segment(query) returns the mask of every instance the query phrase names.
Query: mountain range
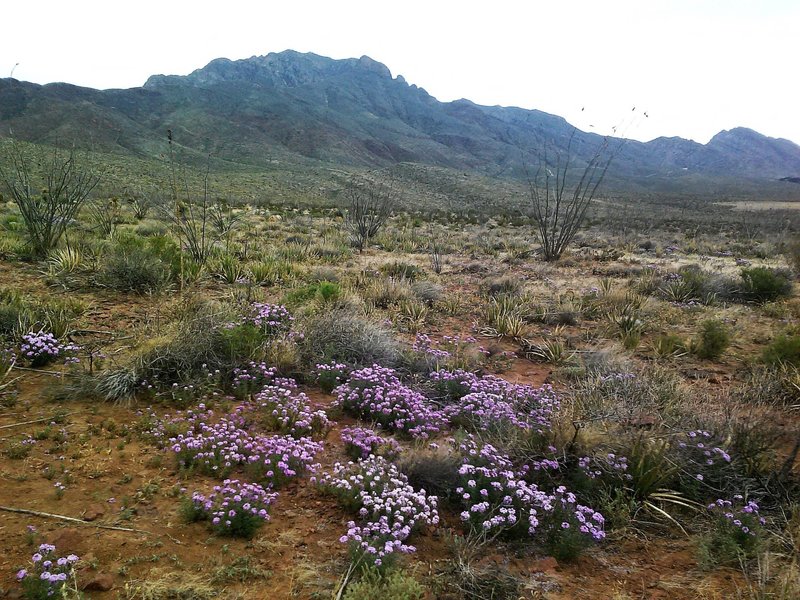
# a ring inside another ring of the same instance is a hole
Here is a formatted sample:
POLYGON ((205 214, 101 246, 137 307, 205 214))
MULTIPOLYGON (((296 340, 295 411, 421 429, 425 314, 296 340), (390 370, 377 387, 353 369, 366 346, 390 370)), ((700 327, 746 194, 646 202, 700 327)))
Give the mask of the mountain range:
MULTIPOLYGON (((479 105, 465 99, 443 103, 370 57, 340 60, 290 50, 241 60, 217 59, 186 76, 153 75, 140 88, 99 90, 62 83, 39 85, 8 78, 0 79, 0 134, 38 143, 75 144, 103 152, 151 159, 164 153, 167 129, 183 149, 198 156, 210 155, 229 164, 255 169, 282 164, 328 166, 346 169, 363 169, 410 163, 494 178, 519 178, 541 148, 564 151, 572 135, 570 152, 578 167, 588 161, 604 139, 596 134, 579 131, 559 116, 521 108, 479 105)), ((767 137, 749 129, 737 128, 718 133, 706 145, 676 137, 654 139, 648 143, 626 140, 609 172, 609 181, 650 190, 676 190, 687 184, 747 181, 750 186, 762 184, 797 189, 791 180, 800 177, 800 147, 789 140, 767 137)))

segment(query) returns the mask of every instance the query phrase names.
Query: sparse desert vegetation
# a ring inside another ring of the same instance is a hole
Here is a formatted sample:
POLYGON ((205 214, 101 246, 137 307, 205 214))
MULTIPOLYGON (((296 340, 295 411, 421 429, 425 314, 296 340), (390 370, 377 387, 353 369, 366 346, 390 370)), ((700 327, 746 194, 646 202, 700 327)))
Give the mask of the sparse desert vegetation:
POLYGON ((373 215, 364 189, 351 188, 350 203, 269 204, 252 198, 217 201, 200 177, 171 195, 168 176, 164 190, 145 180, 112 202, 103 182, 72 205, 57 233, 40 234, 33 221, 52 218, 25 211, 29 199, 12 192, 0 206, 0 506, 3 556, 0 589, 11 598, 86 597, 162 600, 177 598, 726 598, 787 600, 799 597, 800 305, 796 291, 798 222, 791 207, 726 206, 685 198, 601 198, 589 204, 567 249, 542 254, 532 217, 510 218, 494 206, 463 205, 458 214, 414 208, 413 188, 396 197, 380 183, 373 215))

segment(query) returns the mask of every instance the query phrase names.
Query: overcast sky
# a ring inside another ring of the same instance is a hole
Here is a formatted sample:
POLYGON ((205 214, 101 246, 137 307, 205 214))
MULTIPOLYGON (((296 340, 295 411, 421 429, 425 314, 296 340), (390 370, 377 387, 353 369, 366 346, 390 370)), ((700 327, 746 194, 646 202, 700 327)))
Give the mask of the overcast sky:
POLYGON ((370 56, 443 101, 466 98, 481 104, 512 105, 559 114, 583 129, 607 134, 613 126, 634 139, 647 140, 660 136, 682 136, 704 143, 720 130, 743 126, 800 143, 800 0, 569 0, 419 1, 261 1, 187 2, 179 0, 141 0, 137 2, 17 0, 3 3, 0 39, 0 76, 41 83, 61 81, 98 88, 124 88, 142 85, 150 74, 186 74, 218 57, 237 59, 290 49, 338 58, 370 56))

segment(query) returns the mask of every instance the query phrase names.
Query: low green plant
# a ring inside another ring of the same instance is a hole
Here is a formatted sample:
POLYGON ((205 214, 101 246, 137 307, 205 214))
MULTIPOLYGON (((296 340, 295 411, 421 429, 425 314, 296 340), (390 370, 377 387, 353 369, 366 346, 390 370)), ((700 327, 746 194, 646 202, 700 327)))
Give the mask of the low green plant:
POLYGON ((713 360, 719 358, 724 352, 730 344, 730 333, 723 323, 717 320, 710 319, 703 322, 698 336, 693 339, 690 345, 691 352, 700 358, 713 360))
POLYGON ((425 590, 419 582, 401 569, 393 569, 386 573, 374 568, 362 570, 358 580, 347 585, 343 600, 373 600, 380 598, 387 600, 421 600, 425 595, 425 590))
POLYGON ((223 254, 212 263, 211 272, 228 284, 234 284, 246 277, 247 273, 246 269, 238 258, 229 254, 223 254))
POLYGON ((800 367, 800 335, 782 334, 775 338, 764 350, 762 356, 763 362, 769 365, 788 365, 800 367))
POLYGON ((742 561, 755 557, 762 545, 762 534, 764 519, 760 517, 758 505, 751 501, 744 505, 740 495, 733 502, 720 499, 709 506, 713 521, 712 530, 701 539, 698 548, 700 565, 706 568, 737 565, 742 561))
POLYGON ((158 236, 147 238, 141 238, 134 236, 120 236, 103 262, 97 280, 101 285, 120 291, 127 291, 139 293, 155 293, 165 290, 180 271, 180 251, 171 239, 158 236))
POLYGON ((686 349, 684 340, 679 336, 671 334, 663 334, 654 339, 652 343, 652 347, 655 354, 660 358, 666 358, 679 356, 685 353, 686 349))
POLYGON ((740 274, 744 284, 742 292, 745 299, 757 302, 767 302, 790 296, 792 291, 792 283, 789 273, 783 270, 773 269, 765 267, 751 267, 742 269, 740 274))

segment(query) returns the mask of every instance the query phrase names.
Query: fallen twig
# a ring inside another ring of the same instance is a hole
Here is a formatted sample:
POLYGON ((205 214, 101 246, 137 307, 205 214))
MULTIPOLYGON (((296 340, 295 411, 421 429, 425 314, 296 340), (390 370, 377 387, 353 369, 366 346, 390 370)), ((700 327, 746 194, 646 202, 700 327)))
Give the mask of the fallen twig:
POLYGON ((56 415, 52 417, 46 417, 38 419, 22 422, 16 423, 0 426, 0 430, 31 424, 47 421, 52 421, 57 418, 61 418, 74 413, 71 412, 69 413, 64 413, 56 415))
POLYGON ((21 370, 26 371, 38 373, 59 376, 67 375, 69 376, 73 374, 67 372, 61 372, 51 371, 26 367, 16 366, 12 367, 17 370, 21 370))
POLYGON ((32 510, 12 507, 0 506, 0 510, 8 512, 32 515, 47 518, 52 518, 81 524, 98 528, 113 530, 148 534, 152 535, 152 532, 144 530, 99 524, 72 517, 32 510))

